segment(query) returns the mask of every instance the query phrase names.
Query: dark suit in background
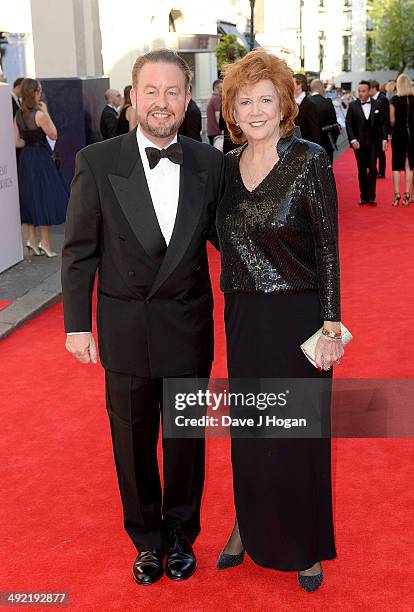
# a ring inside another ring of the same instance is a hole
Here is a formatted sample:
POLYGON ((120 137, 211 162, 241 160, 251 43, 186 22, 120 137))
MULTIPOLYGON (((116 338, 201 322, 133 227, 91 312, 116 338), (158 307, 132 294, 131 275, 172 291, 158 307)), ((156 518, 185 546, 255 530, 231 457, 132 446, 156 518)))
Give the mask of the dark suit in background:
MULTIPOLYGON (((332 164, 333 158, 333 148, 327 132, 322 130, 323 127, 335 124, 337 124, 337 121, 335 109, 331 99, 325 97, 319 94, 313 94, 309 96, 308 101, 316 108, 316 113, 317 133, 313 136, 317 139, 312 141, 315 142, 324 148, 328 155, 332 164)), ((334 142, 339 134, 339 131, 332 135, 334 142)))
POLYGON ((96 273, 99 269, 97 322, 100 357, 106 372, 107 407, 110 421, 116 467, 124 512, 125 529, 138 550, 163 549, 165 530, 179 527, 192 543, 200 531, 200 508, 204 477, 204 439, 185 438, 163 439, 164 491, 162 495, 157 458, 160 411, 174 408, 162 404, 162 377, 209 377, 213 356, 213 299, 209 273, 206 245, 208 239, 218 248, 215 217, 222 181, 223 155, 214 148, 185 137, 179 137, 183 152, 177 214, 171 240, 167 246, 156 216, 138 148, 135 129, 125 135, 89 146, 78 153, 66 224, 66 234, 62 260, 62 281, 66 332, 92 330, 92 294, 96 273))
POLYGON ((13 95, 12 98, 12 102, 13 114, 13 118, 14 118, 17 112, 20 108, 20 104, 18 103, 14 97, 13 95))
POLYGON ((201 112, 198 106, 194 100, 190 98, 190 101, 186 111, 184 120, 178 131, 179 134, 185 136, 201 142, 202 140, 201 135, 202 123, 202 119, 201 112))
MULTIPOLYGON (((17 113, 20 108, 20 105, 16 100, 14 96, 12 96, 12 103, 13 115, 13 119, 14 119, 17 113)), ((18 168, 20 153, 21 149, 17 147, 16 148, 16 156, 17 168, 18 168)))
POLYGON ((112 106, 106 105, 102 112, 100 122, 100 129, 103 140, 115 137, 117 134, 117 112, 112 106))
MULTIPOLYGON (((380 92, 376 100, 379 105, 380 111, 383 117, 383 120, 386 126, 387 136, 391 133, 390 118, 389 105, 389 101, 387 97, 384 93, 380 92)), ((376 166, 378 163, 378 169, 377 173, 382 177, 385 177, 386 169, 386 154, 383 150, 381 145, 381 147, 377 148, 376 159, 376 166)))
POLYGON ((298 106, 299 111, 295 121, 296 125, 300 128, 301 138, 312 142, 319 143, 320 137, 320 132, 317 111, 316 106, 312 103, 309 95, 306 96, 298 106))
POLYGON ((387 130, 385 122, 378 103, 374 100, 369 100, 370 108, 370 115, 366 120, 362 105, 359 99, 350 103, 346 118, 346 128, 350 146, 352 146, 352 141, 356 140, 360 143, 360 148, 354 151, 357 163, 361 203, 375 202, 376 194, 376 154, 379 147, 382 147, 382 142, 387 140, 387 130))

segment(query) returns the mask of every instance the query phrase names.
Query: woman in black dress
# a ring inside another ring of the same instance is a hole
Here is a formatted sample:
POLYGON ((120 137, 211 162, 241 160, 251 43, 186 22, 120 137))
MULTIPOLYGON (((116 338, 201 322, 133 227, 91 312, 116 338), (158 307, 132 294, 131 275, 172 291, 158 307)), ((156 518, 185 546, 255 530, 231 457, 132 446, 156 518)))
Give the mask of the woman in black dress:
POLYGON ((411 199, 411 194, 413 176, 414 162, 414 98, 411 87, 411 78, 405 74, 401 74, 397 79, 397 94, 390 99, 390 121, 392 129, 392 165, 394 188, 394 195, 393 206, 398 206, 401 197, 400 192, 400 186, 401 172, 405 170, 405 191, 402 205, 407 206, 411 199))
POLYGON ((21 220, 22 224, 27 224, 27 237, 26 246, 30 254, 39 255, 44 254, 50 257, 56 257, 57 253, 52 250, 49 238, 49 226, 65 223, 69 195, 67 185, 57 169, 46 136, 53 140, 57 140, 57 130, 49 114, 45 102, 41 101, 42 90, 39 81, 28 78, 23 80, 21 87, 22 100, 21 107, 15 115, 15 134, 17 147, 22 147, 19 159, 19 189, 21 220), (40 242, 36 244, 36 227, 40 228, 40 242))
POLYGON ((136 115, 133 108, 131 104, 130 93, 133 86, 129 85, 124 88, 124 100, 118 119, 117 118, 116 134, 119 135, 125 134, 135 128, 137 123, 136 119, 136 115))
MULTIPOLYGON (((244 145, 226 155, 226 190, 218 209, 217 223, 221 246, 222 266, 221 287, 225 295, 225 318, 229 379, 233 379, 292 378, 327 378, 329 388, 333 362, 338 362, 343 353, 340 331, 339 265, 337 235, 337 197, 332 168, 325 152, 320 146, 293 136, 296 111, 292 73, 285 62, 259 48, 227 68, 223 84, 223 113, 233 140, 244 145), (323 325, 328 335, 318 339, 316 355, 317 369, 304 357, 299 345, 323 325)), ((235 438, 231 441, 236 520, 233 532, 218 561, 218 568, 234 566, 242 562, 245 549, 257 564, 280 570, 297 571, 301 587, 314 591, 323 582, 320 561, 335 558, 331 492, 330 438, 235 438)))

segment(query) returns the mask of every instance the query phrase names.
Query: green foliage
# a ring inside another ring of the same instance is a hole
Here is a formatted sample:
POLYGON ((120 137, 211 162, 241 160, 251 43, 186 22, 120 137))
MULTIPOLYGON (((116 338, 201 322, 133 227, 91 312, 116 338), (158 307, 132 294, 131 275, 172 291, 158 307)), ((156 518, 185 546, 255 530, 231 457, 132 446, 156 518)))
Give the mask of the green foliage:
POLYGON ((219 73, 221 71, 224 64, 228 63, 232 63, 246 55, 246 51, 243 45, 237 41, 237 37, 233 34, 227 34, 222 36, 219 43, 216 48, 215 51, 217 59, 219 73))
POLYGON ((369 15, 373 21, 374 29, 368 34, 372 41, 372 50, 368 59, 371 69, 390 69, 397 70, 399 74, 407 68, 414 68, 414 0, 368 0, 369 15))

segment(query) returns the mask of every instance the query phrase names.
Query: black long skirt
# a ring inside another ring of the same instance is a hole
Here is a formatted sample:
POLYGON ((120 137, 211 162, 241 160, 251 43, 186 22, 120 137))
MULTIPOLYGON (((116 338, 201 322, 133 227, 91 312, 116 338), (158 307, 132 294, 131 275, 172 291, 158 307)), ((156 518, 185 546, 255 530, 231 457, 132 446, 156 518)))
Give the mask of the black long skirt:
MULTIPOLYGON (((333 523, 331 481, 331 438, 263 438, 232 438, 232 458, 235 507, 242 541, 249 556, 258 564, 280 570, 305 570, 318 561, 336 558, 333 523)), ((229 378, 332 378, 332 372, 319 372, 303 355, 299 345, 322 326, 318 292, 295 294, 249 294, 241 293, 225 294, 225 318, 229 378)))

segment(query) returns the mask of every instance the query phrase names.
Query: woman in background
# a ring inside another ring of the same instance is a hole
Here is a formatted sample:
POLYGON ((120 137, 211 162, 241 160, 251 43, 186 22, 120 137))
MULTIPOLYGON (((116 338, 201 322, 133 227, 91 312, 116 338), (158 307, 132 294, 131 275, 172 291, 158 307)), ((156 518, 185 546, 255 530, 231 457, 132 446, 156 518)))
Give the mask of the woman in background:
POLYGON ((49 257, 56 257, 57 253, 52 250, 49 237, 49 226, 65 223, 68 198, 68 191, 64 181, 57 169, 46 136, 53 140, 57 140, 57 130, 48 112, 46 103, 41 101, 42 91, 40 83, 36 79, 25 78, 21 86, 21 107, 16 114, 14 123, 15 129, 16 147, 22 148, 19 158, 19 187, 21 218, 22 224, 27 224, 28 232, 26 246, 31 254, 38 255, 45 254, 49 257), (41 241, 36 245, 36 227, 40 227, 41 241))
POLYGON ((393 206, 398 206, 401 197, 400 192, 401 172, 405 170, 405 191, 401 206, 408 206, 411 199, 414 163, 414 97, 412 93, 411 78, 405 74, 400 74, 397 80, 396 90, 397 94, 390 99, 390 122, 392 130, 392 165, 394 189, 394 195, 393 206))
POLYGON ((119 135, 127 133, 136 127, 137 123, 136 116, 131 104, 130 93, 133 86, 129 85, 124 88, 124 99, 123 103, 117 122, 116 134, 119 135))

